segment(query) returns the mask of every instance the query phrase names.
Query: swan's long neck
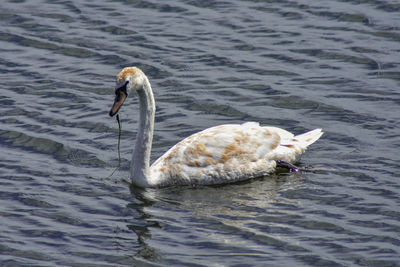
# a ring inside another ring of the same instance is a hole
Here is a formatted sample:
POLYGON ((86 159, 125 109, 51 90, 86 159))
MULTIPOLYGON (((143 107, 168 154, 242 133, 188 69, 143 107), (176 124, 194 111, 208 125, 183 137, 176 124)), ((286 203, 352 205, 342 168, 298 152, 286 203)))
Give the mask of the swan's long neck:
POLYGON ((139 127, 136 139, 135 147, 132 155, 131 168, 131 178, 134 183, 140 186, 146 187, 149 186, 150 160, 154 126, 155 107, 155 103, 150 83, 146 78, 143 86, 143 90, 138 91, 140 110, 139 127))

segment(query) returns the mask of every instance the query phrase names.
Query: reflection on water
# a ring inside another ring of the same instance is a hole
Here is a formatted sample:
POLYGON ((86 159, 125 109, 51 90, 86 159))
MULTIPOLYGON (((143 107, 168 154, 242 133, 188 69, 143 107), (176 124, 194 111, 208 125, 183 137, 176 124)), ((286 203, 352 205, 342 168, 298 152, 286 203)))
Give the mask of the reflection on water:
MULTIPOLYGON (((131 185, 131 194, 135 196, 134 201, 127 205, 139 213, 134 224, 129 224, 128 228, 136 234, 141 248, 136 255, 147 260, 162 262, 162 256, 174 258, 174 254, 168 255, 170 251, 158 252, 157 248, 151 246, 152 232, 159 230, 167 232, 172 236, 168 242, 177 242, 181 239, 196 246, 204 246, 210 239, 241 251, 250 255, 262 254, 257 248, 253 249, 249 242, 263 243, 280 249, 285 246, 286 249, 303 251, 302 248, 290 244, 291 241, 280 235, 287 235, 291 230, 284 226, 261 225, 266 221, 278 222, 284 218, 294 218, 298 216, 295 211, 281 211, 278 206, 301 206, 300 201, 280 198, 281 192, 301 187, 301 181, 305 178, 299 173, 273 177, 261 178, 254 181, 241 182, 224 186, 198 186, 174 187, 154 190, 150 189, 144 190, 131 185), (259 217, 261 211, 266 212, 265 216, 259 217), (187 221, 187 217, 197 219, 187 221), (274 233, 268 232, 274 229, 274 233), (255 182, 259 186, 254 186, 255 182), (180 225, 186 221, 185 225, 180 225)), ((199 258, 198 262, 206 265, 213 262, 199 258)), ((189 263, 191 258, 185 259, 188 255, 181 255, 181 261, 189 263)), ((214 249, 213 244, 209 242, 208 249, 214 249)))
POLYGON ((0 8, 0 160, 0 239, 0 266, 227 266, 292 266, 399 266, 400 228, 398 167, 399 131, 397 110, 399 102, 399 7, 396 1, 326 1, 315 3, 307 1, 168 1, 60 1, 25 0, 4 2, 0 8), (301 173, 280 173, 254 180, 222 186, 165 188, 160 190, 134 188, 127 184, 133 140, 136 134, 138 103, 134 96, 129 99, 122 115, 121 167, 109 178, 117 163, 117 124, 106 115, 112 102, 115 75, 124 66, 137 65, 148 75, 155 91, 157 110, 152 159, 156 158, 181 139, 193 133, 217 124, 256 121, 266 125, 274 125, 297 133, 316 128, 324 128, 325 135, 307 151, 300 163, 310 171, 301 173))

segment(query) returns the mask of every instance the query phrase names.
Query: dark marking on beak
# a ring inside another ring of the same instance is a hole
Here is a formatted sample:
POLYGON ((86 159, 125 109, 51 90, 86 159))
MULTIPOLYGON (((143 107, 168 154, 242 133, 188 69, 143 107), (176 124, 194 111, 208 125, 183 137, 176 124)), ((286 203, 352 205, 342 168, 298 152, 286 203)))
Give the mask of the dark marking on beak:
POLYGON ((111 117, 118 113, 119 110, 128 96, 127 92, 127 88, 126 88, 129 81, 126 81, 125 84, 115 90, 115 98, 114 103, 109 113, 109 114, 111 117))

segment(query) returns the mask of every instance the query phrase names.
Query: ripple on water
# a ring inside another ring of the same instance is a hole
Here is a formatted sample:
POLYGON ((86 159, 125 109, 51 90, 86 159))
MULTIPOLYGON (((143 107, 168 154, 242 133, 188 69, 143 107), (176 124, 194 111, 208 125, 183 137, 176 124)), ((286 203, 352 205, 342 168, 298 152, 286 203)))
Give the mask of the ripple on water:
POLYGON ((399 132, 397 111, 399 100, 399 5, 394 1, 370 1, 366 4, 355 1, 329 1, 318 3, 268 1, 174 1, 163 3, 151 0, 142 1, 48 2, 40 0, 10 1, 0 7, 0 91, 0 202, 1 229, 0 266, 263 266, 267 263, 274 266, 399 266, 400 229, 398 163, 399 132), (320 127, 325 131, 323 138, 312 146, 298 163, 310 170, 303 173, 279 173, 266 177, 224 186, 175 187, 158 190, 144 190, 127 185, 131 149, 135 135, 138 111, 136 98, 130 96, 121 113, 122 126, 121 161, 117 163, 117 124, 106 114, 113 100, 114 76, 121 68, 130 65, 139 66, 150 78, 158 102, 152 160, 181 139, 197 131, 222 123, 239 123, 248 120, 281 127, 296 133, 320 127), (119 163, 120 167, 109 179, 110 174, 119 163))

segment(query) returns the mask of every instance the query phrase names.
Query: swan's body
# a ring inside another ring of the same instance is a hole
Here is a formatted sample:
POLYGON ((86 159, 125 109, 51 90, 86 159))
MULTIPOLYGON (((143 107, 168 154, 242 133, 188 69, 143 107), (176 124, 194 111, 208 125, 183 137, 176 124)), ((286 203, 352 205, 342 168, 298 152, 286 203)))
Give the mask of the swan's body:
POLYGON ((138 93, 140 106, 140 119, 135 148, 133 152, 131 166, 131 176, 132 182, 141 187, 159 187, 172 185, 199 184, 219 184, 243 180, 263 176, 275 171, 277 161, 294 162, 297 156, 303 153, 306 148, 320 138, 322 131, 318 129, 296 136, 285 130, 274 127, 261 127, 258 123, 252 122, 241 124, 229 124, 212 127, 192 135, 181 141, 170 149, 150 166, 150 156, 154 125, 155 105, 151 86, 146 76, 139 68, 129 67, 122 70, 117 77, 116 98, 109 116, 115 115, 127 97, 127 92, 133 90, 138 93))

